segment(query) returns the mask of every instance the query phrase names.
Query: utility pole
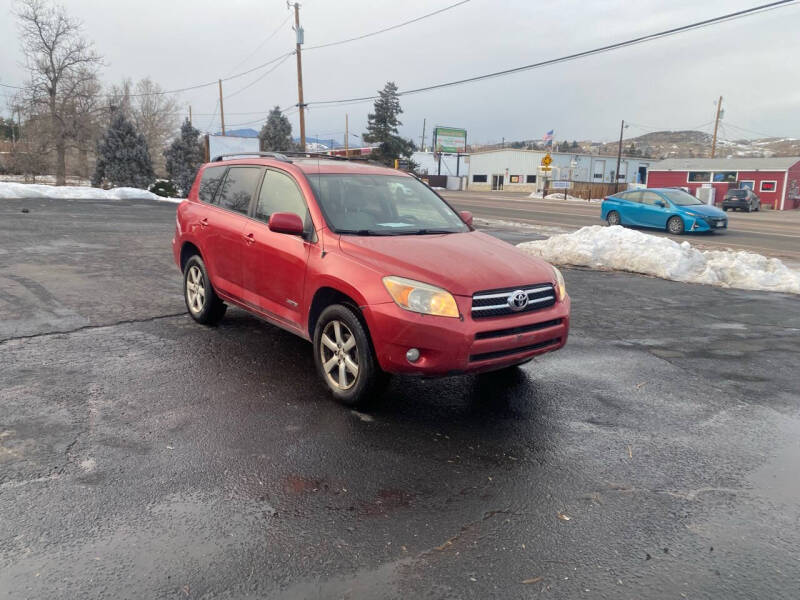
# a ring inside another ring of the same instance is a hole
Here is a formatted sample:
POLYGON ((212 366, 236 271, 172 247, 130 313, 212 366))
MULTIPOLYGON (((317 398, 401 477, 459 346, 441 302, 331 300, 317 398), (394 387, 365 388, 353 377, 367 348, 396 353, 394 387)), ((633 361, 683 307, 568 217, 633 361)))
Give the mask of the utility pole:
MULTIPOLYGON (((299 116, 300 138, 301 151, 306 151, 305 117, 304 113, 305 105, 303 97, 302 63, 301 52, 301 47, 304 37, 303 30, 300 26, 299 9, 299 2, 294 2, 295 20, 296 42, 297 75, 298 77, 298 100, 299 116)), ((287 6, 291 6, 287 1, 287 6)))
POLYGON ((345 156, 349 158, 349 116, 346 112, 345 119, 345 136, 344 140, 345 152, 345 156))
POLYGON ((716 157, 715 156, 718 128, 721 115, 722 100, 724 99, 720 96, 717 104, 717 108, 715 122, 714 131, 712 140, 711 157, 712 158, 716 157))
POLYGON ((221 122, 221 127, 222 135, 225 136, 226 134, 225 127, 224 114, 223 99, 222 86, 222 82, 220 78, 219 83, 219 102, 221 122))
POLYGON ((424 152, 425 144, 426 123, 426 118, 424 118, 423 123, 420 151, 424 152))
POLYGON ((189 123, 191 126, 192 122, 192 108, 190 104, 189 106, 189 123))
POLYGON ((620 134, 618 151, 617 164, 615 174, 615 194, 619 189, 619 173, 621 160, 623 137, 623 132, 626 124, 623 119, 621 123, 620 134))

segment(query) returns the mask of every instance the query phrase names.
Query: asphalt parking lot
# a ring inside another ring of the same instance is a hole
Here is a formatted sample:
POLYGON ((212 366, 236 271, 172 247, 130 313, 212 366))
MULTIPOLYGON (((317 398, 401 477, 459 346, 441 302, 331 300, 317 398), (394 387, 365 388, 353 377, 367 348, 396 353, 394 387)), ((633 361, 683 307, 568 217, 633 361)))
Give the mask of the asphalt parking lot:
POLYGON ((233 308, 218 328, 199 327, 184 312, 180 276, 169 253, 176 206, 146 201, 0 201, 0 598, 797 598, 800 576, 800 313, 797 296, 728 290, 616 273, 566 269, 567 288, 573 299, 572 332, 565 350, 539 358, 511 377, 465 377, 437 380, 397 379, 370 414, 353 412, 334 403, 317 380, 309 344, 233 308))

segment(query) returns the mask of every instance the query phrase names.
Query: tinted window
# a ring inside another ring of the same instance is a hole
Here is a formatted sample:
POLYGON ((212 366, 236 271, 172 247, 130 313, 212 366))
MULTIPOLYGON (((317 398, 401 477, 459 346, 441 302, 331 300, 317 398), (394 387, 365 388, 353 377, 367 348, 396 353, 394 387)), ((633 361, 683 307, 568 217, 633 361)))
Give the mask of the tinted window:
POLYGON ((302 193, 292 178, 280 172, 268 170, 261 188, 256 209, 256 218, 267 221, 272 213, 285 212, 297 214, 306 222, 308 211, 302 193))
POLYGON ((473 182, 478 183, 478 182, 483 183, 487 182, 487 175, 479 175, 475 174, 477 175, 473 175, 473 182))
POLYGON ((667 190, 662 190, 663 195, 667 197, 674 205, 683 206, 700 205, 704 203, 688 193, 682 190, 672 189, 667 190))
POLYGON ((640 202, 641 192, 635 191, 631 192, 626 192, 618 195, 619 198, 626 201, 636 203, 640 202))
POLYGON ((640 203, 648 205, 654 205, 658 201, 663 201, 661 197, 654 192, 643 191, 645 192, 641 192, 641 198, 640 203))
POLYGON ((262 173, 262 169, 255 167, 231 167, 228 172, 227 176, 219 191, 216 203, 220 206, 243 214, 247 213, 251 199, 254 194, 262 173))
POLYGON ((214 196, 227 168, 221 165, 216 167, 208 167, 203 170, 198 190, 198 195, 201 202, 210 203, 214 202, 214 196))
POLYGON ((745 198, 749 195, 747 190, 732 190, 728 192, 729 197, 736 198, 745 198))

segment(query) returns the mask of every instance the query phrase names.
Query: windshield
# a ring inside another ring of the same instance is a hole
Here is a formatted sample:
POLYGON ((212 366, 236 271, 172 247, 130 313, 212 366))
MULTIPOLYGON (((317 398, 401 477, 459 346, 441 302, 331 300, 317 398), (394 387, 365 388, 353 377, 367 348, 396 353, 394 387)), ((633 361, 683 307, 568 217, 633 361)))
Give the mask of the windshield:
POLYGON ((309 174, 308 178, 329 227, 337 233, 363 235, 407 235, 435 233, 452 233, 470 231, 457 213, 453 210, 425 185, 412 177, 402 176, 358 174, 309 174))
POLYGON ((666 196, 672 203, 679 206, 701 205, 704 203, 690 194, 682 190, 661 190, 662 195, 666 196))

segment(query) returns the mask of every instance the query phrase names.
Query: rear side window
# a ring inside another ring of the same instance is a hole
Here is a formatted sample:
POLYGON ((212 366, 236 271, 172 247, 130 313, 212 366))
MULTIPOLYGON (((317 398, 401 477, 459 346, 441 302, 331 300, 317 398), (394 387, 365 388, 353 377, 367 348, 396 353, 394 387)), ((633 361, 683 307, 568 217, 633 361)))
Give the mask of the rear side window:
POLYGON ((226 167, 221 166, 209 167, 203 170, 198 190, 198 195, 201 202, 208 203, 213 203, 215 194, 225 173, 226 167))
POLYGON ((641 201, 642 192, 635 191, 633 192, 626 192, 621 194, 620 193, 618 197, 623 200, 630 202, 637 203, 641 201))
POLYGON ((231 167, 217 195, 217 203, 220 207, 244 214, 247 214, 251 200, 255 192, 263 171, 257 167, 231 167))
POLYGON ((268 170, 261 188, 255 215, 257 219, 268 221, 270 216, 275 213, 284 212, 296 214, 307 223, 308 211, 301 191, 291 177, 277 171, 268 170))

